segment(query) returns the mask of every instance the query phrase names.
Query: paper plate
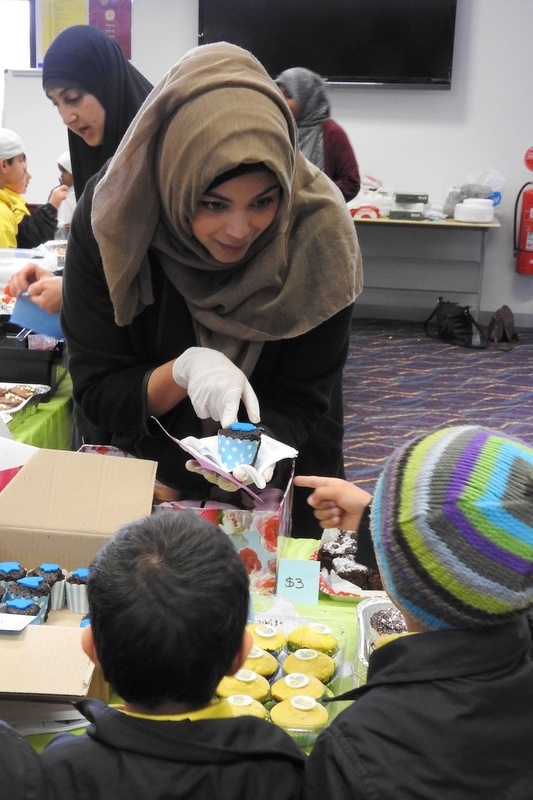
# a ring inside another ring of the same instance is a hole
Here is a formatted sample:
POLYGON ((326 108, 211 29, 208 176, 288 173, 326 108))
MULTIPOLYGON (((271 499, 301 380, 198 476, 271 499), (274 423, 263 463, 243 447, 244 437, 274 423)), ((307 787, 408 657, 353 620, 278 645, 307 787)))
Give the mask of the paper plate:
MULTIPOLYGON (((375 590, 368 590, 360 589, 353 584, 353 590, 342 588, 333 588, 327 579, 327 570, 320 570, 319 579, 319 589, 320 593, 336 601, 356 603, 362 600, 372 598, 387 598, 386 592, 375 590)), ((309 560, 316 561, 318 558, 318 549, 310 556, 309 560)), ((343 581, 344 584, 349 583, 343 581)))

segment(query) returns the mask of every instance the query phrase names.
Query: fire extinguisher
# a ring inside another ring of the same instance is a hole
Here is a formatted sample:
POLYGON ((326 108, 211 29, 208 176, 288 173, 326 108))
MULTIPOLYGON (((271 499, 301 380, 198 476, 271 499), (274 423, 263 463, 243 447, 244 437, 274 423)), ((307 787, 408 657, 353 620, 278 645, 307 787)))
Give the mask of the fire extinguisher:
POLYGON ((514 213, 514 254, 516 258, 516 272, 522 274, 533 275, 533 189, 526 190, 526 186, 533 186, 533 182, 527 182, 521 188, 516 199, 514 213), (519 226, 517 230, 518 212, 518 207, 522 195, 522 203, 519 220, 519 226))

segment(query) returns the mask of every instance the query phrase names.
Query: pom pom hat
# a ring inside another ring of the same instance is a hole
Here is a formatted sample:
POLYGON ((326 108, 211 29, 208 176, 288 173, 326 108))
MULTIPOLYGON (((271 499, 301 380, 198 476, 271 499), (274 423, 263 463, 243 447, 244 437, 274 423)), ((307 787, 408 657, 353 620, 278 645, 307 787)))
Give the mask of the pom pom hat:
POLYGON ((533 448, 500 432, 477 426, 456 426, 419 437, 398 448, 388 460, 379 479, 372 505, 371 528, 377 559, 385 589, 393 601, 427 629, 472 629, 496 624, 533 606, 533 448))

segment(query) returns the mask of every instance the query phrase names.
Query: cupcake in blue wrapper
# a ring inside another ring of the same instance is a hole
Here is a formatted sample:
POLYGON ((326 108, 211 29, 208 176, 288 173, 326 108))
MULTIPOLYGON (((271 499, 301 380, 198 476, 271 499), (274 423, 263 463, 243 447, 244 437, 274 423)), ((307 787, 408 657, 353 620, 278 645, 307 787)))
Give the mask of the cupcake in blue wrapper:
POLYGON ((87 582, 89 574, 89 568, 77 568, 68 575, 65 582, 67 607, 74 613, 85 615, 88 611, 87 582))
POLYGON ((51 594, 50 588, 42 576, 26 576, 8 584, 7 591, 4 600, 10 600, 18 598, 29 598, 39 606, 40 611, 36 619, 36 624, 43 624, 48 618, 50 608, 51 594))
POLYGON ((230 471, 240 465, 253 465, 256 460, 260 444, 261 436, 261 432, 258 427, 250 423, 240 422, 231 423, 227 428, 218 429, 218 452, 224 467, 230 471))
POLYGON ((65 605, 65 574, 58 564, 44 562, 39 567, 32 570, 27 574, 30 576, 42 576, 51 589, 51 610, 59 610, 65 605))
POLYGON ((36 603, 30 598, 18 597, 0 604, 0 613, 15 615, 33 616, 35 618, 31 624, 39 624, 38 619, 41 610, 38 604, 36 603))

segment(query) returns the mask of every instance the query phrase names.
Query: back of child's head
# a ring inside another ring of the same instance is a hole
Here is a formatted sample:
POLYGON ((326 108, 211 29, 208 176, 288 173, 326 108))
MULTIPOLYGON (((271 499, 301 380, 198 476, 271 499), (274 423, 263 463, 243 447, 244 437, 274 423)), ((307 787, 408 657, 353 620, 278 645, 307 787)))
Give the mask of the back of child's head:
POLYGON ((121 529, 99 552, 90 568, 88 591, 91 624, 96 650, 105 678, 125 701, 150 711, 165 702, 182 703, 195 708, 211 701, 218 682, 229 671, 242 642, 249 604, 249 582, 245 567, 227 535, 215 525, 191 511, 163 511, 139 520, 121 529))
POLYGON ((10 160, 14 157, 25 154, 25 147, 19 135, 11 129, 5 128, 0 128, 0 159, 10 160))
POLYGON ((384 587, 392 600, 426 629, 471 629, 499 624, 533 606, 533 448, 500 432, 477 426, 455 426, 418 437, 398 448, 388 460, 379 479, 372 505, 371 530, 384 587))

